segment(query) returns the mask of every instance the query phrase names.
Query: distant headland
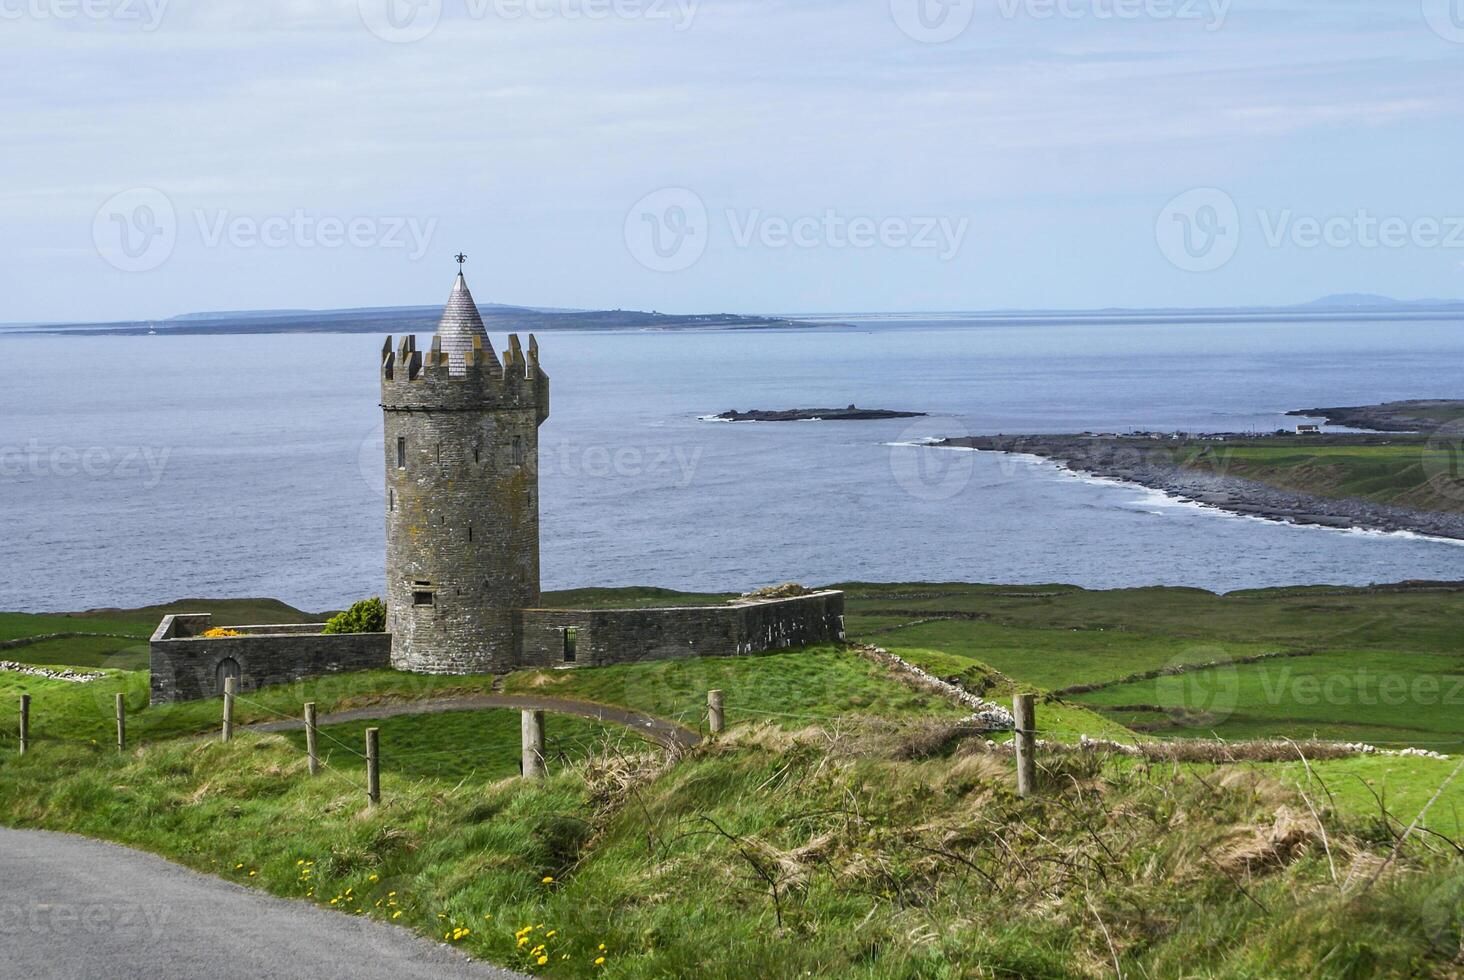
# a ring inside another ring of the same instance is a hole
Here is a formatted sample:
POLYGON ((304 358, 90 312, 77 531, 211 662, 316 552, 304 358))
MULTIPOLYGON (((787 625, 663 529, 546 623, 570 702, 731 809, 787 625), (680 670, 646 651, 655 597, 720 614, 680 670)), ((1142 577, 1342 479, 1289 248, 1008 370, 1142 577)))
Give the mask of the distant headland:
POLYGON ((1324 419, 1327 424, 1349 428, 1382 432, 1429 432, 1448 424, 1464 422, 1464 400, 1436 399, 1422 399, 1383 403, 1377 405, 1297 410, 1287 413, 1292 416, 1324 419))
POLYGON ((1323 432, 1315 422, 1272 434, 1135 432, 963 437, 932 444, 944 448, 1036 455, 1076 472, 1145 486, 1173 497, 1244 515, 1285 522, 1464 539, 1464 476, 1458 468, 1460 436, 1441 437, 1440 427, 1464 418, 1464 400, 1421 400, 1341 409, 1301 409, 1288 414, 1377 430, 1372 432, 1323 432))
MULTIPOLYGON (((90 323, 16 325, 5 330, 10 333, 46 333, 82 336, 195 335, 234 335, 300 333, 383 333, 401 335, 432 332, 442 311, 440 307, 400 307, 318 311, 300 310, 243 311, 188 314, 168 319, 90 323)), ((839 323, 805 321, 781 317, 728 314, 667 314, 656 311, 552 309, 480 304, 481 317, 490 328, 527 332, 554 330, 602 331, 613 330, 683 331, 692 330, 759 330, 838 327, 839 323)))
MULTIPOLYGON (((890 325, 957 322, 985 326, 1061 324, 1164 323, 1176 326, 1268 322, 1359 322, 1405 320, 1457 320, 1464 316, 1464 299, 1401 300, 1373 294, 1335 294, 1304 303, 1274 306, 1059 309, 917 310, 828 314, 752 315, 725 313, 668 314, 657 311, 580 309, 480 303, 479 310, 486 323, 506 330, 539 331, 550 329, 573 330, 820 329, 856 326, 876 320, 890 325)), ((0 323, 0 333, 59 333, 79 335, 171 335, 299 333, 426 333, 435 328, 438 308, 429 305, 328 310, 284 309, 197 312, 150 320, 0 323)))
POLYGON ((778 410, 750 410, 746 412, 732 410, 713 416, 705 417, 709 421, 750 422, 839 421, 861 421, 925 417, 927 413, 859 408, 852 404, 844 408, 821 408, 778 410))

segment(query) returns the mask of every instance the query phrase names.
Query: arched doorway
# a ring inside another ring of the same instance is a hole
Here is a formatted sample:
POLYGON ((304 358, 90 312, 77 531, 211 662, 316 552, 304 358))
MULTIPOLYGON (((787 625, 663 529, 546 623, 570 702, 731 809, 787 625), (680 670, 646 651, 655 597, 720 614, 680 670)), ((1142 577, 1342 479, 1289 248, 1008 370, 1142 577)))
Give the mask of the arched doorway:
POLYGON ((225 658, 220 661, 216 668, 216 694, 223 695, 226 679, 232 677, 236 682, 236 692, 239 688, 238 682, 241 677, 241 669, 239 663, 232 658, 225 658))

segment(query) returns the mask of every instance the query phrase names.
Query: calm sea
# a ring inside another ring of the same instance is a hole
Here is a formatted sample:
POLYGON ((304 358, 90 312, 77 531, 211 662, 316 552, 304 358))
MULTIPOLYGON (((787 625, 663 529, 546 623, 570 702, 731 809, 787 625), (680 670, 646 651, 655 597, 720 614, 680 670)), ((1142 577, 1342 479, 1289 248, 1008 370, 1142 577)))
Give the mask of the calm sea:
MULTIPOLYGON (((540 335, 544 364, 553 377, 553 415, 542 431, 543 571, 545 587, 645 584, 696 590, 739 590, 781 581, 910 580, 1075 584, 1103 588, 1170 583, 1221 590, 1299 583, 1370 583, 1415 578, 1464 579, 1464 545, 1412 537, 1290 527, 1177 504, 1142 489, 1078 478, 1032 460, 910 447, 924 438, 972 433, 1147 429, 1266 430, 1293 424, 1287 409, 1464 394, 1464 325, 1459 322, 1032 325, 1008 326, 909 317, 864 320, 851 327, 779 332, 557 332, 540 335), (931 419, 866 423, 724 424, 697 420, 727 409, 850 405, 933 412, 931 419)), ((11 369, 0 391, 0 456, 5 526, 0 609, 60 610, 210 596, 272 596, 317 611, 382 591, 384 549, 376 336, 357 335, 88 337, 9 335, 0 340, 11 369)))

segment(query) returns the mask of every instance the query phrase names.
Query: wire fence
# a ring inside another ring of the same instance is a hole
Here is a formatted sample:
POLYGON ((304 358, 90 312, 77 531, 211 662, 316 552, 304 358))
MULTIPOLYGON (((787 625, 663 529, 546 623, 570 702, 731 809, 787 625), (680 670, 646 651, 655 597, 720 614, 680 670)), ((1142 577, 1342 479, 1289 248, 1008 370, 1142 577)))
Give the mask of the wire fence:
MULTIPOLYGON (((313 755, 316 771, 324 773, 357 791, 364 790, 376 800, 371 791, 381 762, 337 734, 342 728, 393 716, 389 709, 377 718, 363 717, 318 721, 311 727, 305 716, 307 702, 302 700, 289 711, 285 706, 234 692, 226 697, 245 710, 247 719, 234 726, 241 732, 258 725, 286 721, 291 731, 312 730, 319 743, 329 750, 323 757, 317 750, 313 755), (365 780, 330 761, 337 755, 350 760, 353 766, 363 765, 368 773, 365 780)), ((730 702, 719 720, 723 723, 754 720, 811 725, 830 725, 850 720, 850 712, 799 710, 784 698, 758 698, 755 691, 744 691, 730 702)), ((524 771, 532 749, 523 734, 518 754, 520 775, 539 775, 551 761, 557 767, 593 755, 596 746, 608 745, 603 733, 585 733, 575 729, 550 735, 539 728, 534 773, 524 771)), ((47 725, 36 726, 34 718, 26 740, 27 747, 67 744, 84 745, 100 749, 116 744, 107 736, 68 736, 47 725)), ((706 732, 712 729, 710 701, 675 712, 666 712, 663 705, 660 717, 681 726, 706 732)), ((1248 743, 1158 733, 1144 733, 1133 738, 1134 745, 1180 745, 1204 740, 1239 747, 1248 743)), ((1423 747, 1458 745, 1458 739, 1439 739, 1375 740, 1375 747, 1356 745, 1358 755, 1394 746, 1418 748, 1425 755, 1423 747)), ((448 775, 446 763, 439 767, 433 763, 433 750, 413 749, 421 754, 406 771, 423 778, 441 778, 448 775)), ((523 707, 444 708, 444 712, 532 710, 533 698, 526 698, 523 707)), ((490 749, 493 754, 510 749, 506 738, 501 742, 477 743, 476 750, 490 749)), ((18 736, 8 727, 0 732, 0 744, 18 742, 18 736)), ((1072 737, 1078 733, 1063 728, 1043 728, 1044 734, 1072 737)), ((1080 744, 1102 747, 1102 739, 1095 742, 1084 737, 1080 744)), ((1034 744, 1034 750, 1064 744, 1043 742, 1034 744)), ((673 693, 672 701, 691 696, 691 691, 673 693)), ((289 743, 310 754, 311 745, 300 747, 292 739, 289 743)), ((607 719, 586 715, 587 720, 603 722, 607 719)), ((479 771, 474 767, 468 778, 479 771)), ((627 731, 636 731, 634 724, 627 731)))

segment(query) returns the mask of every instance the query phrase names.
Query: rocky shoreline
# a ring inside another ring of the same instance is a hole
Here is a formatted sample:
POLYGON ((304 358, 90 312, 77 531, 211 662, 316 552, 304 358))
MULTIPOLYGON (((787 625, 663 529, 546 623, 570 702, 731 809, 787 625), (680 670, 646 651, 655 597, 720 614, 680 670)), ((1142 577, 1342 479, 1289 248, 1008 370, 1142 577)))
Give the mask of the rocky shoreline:
POLYGON ((1086 436, 996 436, 949 439, 936 445, 985 451, 1036 455, 1088 475, 1138 484, 1184 500, 1247 516, 1288 523, 1348 529, 1401 532, 1464 540, 1464 514, 1422 511, 1354 498, 1332 498, 1289 490, 1238 477, 1184 468, 1175 463, 1169 451, 1150 440, 1086 436))

